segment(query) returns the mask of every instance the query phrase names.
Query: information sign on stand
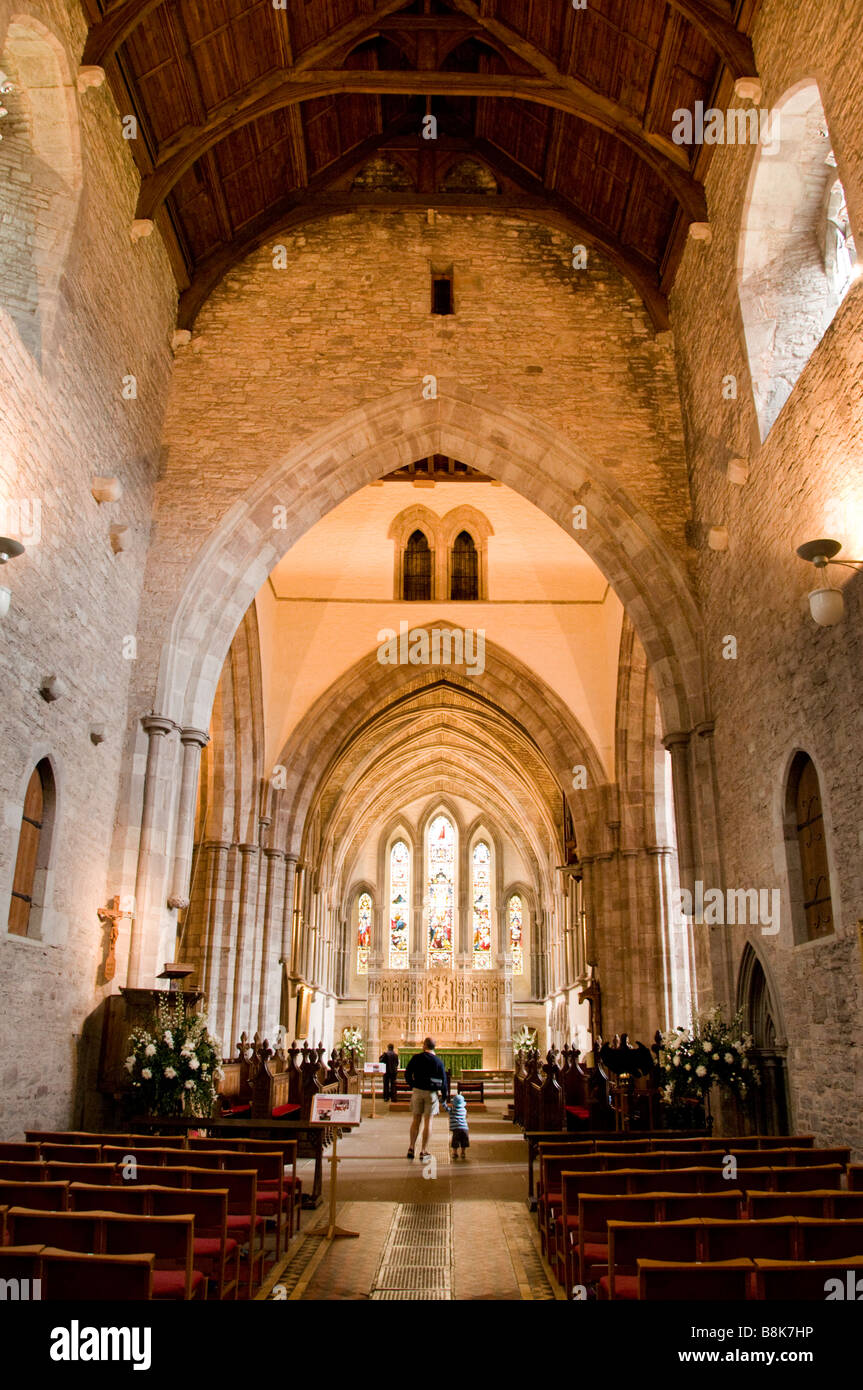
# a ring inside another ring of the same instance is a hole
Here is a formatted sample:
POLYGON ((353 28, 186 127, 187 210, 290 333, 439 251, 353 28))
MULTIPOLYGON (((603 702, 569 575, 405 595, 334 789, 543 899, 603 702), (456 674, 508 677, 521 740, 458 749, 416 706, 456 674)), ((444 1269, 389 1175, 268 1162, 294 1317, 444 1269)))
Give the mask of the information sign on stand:
POLYGON ((351 1231, 338 1226, 335 1221, 337 1200, 338 1136, 340 1127, 354 1127, 361 1123, 362 1096, 358 1095, 321 1093, 313 1096, 310 1118, 310 1124, 333 1126, 332 1151, 329 1157, 331 1166, 329 1215, 328 1222, 312 1228, 310 1234, 320 1235, 328 1240, 338 1237, 359 1237, 359 1232, 351 1231))
POLYGON ((386 1063, 378 1062, 365 1062, 363 1066, 364 1073, 370 1077, 371 1098, 372 1102, 371 1112, 369 1118, 375 1118, 375 1076, 385 1074, 386 1070, 386 1063))

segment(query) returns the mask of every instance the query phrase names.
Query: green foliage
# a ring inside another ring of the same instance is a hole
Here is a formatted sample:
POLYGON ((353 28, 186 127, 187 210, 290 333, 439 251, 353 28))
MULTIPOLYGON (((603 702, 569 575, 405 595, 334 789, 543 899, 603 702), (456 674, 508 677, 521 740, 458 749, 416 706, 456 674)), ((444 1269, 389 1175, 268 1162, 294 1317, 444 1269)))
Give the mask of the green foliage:
POLYGON ((167 995, 158 1002, 149 1028, 138 1028, 131 1033, 125 1065, 131 1076, 136 1099, 145 1113, 154 1115, 208 1117, 212 1114, 217 1080, 221 1077, 220 1060, 215 1041, 206 1029, 206 1016, 187 1012, 182 996, 167 995))

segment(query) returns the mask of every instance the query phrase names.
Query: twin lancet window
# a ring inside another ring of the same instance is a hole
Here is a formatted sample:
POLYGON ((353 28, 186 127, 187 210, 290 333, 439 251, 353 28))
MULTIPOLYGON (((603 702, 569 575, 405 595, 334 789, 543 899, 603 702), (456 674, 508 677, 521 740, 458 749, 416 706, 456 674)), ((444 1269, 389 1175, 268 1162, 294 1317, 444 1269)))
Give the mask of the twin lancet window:
MULTIPOLYGON (((426 536, 422 530, 417 529, 410 535, 404 554, 403 583, 403 598, 410 601, 430 600, 435 596, 433 592, 433 555, 426 536)), ((479 558, 474 540, 467 531, 462 531, 456 537, 450 553, 448 597, 452 600, 479 600, 479 558)))

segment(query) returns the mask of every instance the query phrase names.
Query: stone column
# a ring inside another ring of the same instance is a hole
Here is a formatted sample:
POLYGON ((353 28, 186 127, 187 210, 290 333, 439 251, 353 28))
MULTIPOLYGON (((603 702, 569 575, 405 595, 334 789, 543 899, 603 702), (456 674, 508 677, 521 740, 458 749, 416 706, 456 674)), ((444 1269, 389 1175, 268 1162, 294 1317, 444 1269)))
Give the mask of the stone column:
POLYGON ((664 746, 671 756, 673 788, 679 871, 681 887, 694 894, 695 860, 694 811, 690 765, 690 733, 680 731, 667 735, 663 740, 664 746))
POLYGON ((131 924, 128 971, 128 986, 134 988, 148 987, 155 983, 156 963, 162 916, 162 895, 166 872, 168 823, 172 786, 168 764, 170 755, 166 737, 176 729, 176 724, 168 718, 152 714, 142 718, 141 723, 148 737, 148 746, 144 782, 141 826, 135 887, 134 911, 131 924))
POLYGON ((221 943, 222 907, 224 897, 227 856, 230 846, 229 842, 211 840, 203 842, 202 851, 205 856, 205 869, 201 918, 201 939, 198 945, 198 957, 201 961, 200 970, 201 987, 207 994, 208 1016, 212 1025, 211 1031, 215 1032, 217 1018, 222 1018, 224 1010, 218 989, 218 959, 221 943))
POLYGON ((285 863, 281 941, 281 964, 288 968, 289 973, 293 973, 293 947, 295 931, 294 915, 297 856, 288 852, 284 857, 285 863))
POLYGON ((183 748, 182 772, 174 841, 174 859, 171 889, 168 906, 173 909, 182 910, 189 906, 190 882, 194 837, 194 825, 201 754, 203 749, 209 741, 209 734, 200 730, 188 728, 180 730, 180 742, 183 748))
POLYGON ((281 977, 280 955, 281 951, 281 927, 284 920, 284 877, 282 867, 286 858, 282 850, 267 847, 264 851, 266 868, 258 1014, 258 1031, 269 1030, 279 1021, 277 1017, 280 999, 281 977))
POLYGON ((259 846, 254 843, 239 844, 241 859, 241 870, 233 992, 233 1030, 238 1036, 241 1031, 254 1032, 251 1026, 250 969, 250 950, 253 944, 254 915, 257 887, 259 846))

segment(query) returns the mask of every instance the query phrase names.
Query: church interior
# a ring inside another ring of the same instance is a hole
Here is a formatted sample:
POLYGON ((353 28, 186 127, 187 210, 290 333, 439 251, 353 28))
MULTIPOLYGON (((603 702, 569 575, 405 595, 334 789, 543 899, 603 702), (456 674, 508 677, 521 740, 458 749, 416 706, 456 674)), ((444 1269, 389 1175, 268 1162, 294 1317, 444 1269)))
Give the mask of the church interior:
POLYGON ((863 708, 855 690, 863 657, 863 260, 863 6, 851 0, 0 0, 0 979, 0 1278, 40 1280, 45 1300, 830 1300, 863 1275, 863 708))

